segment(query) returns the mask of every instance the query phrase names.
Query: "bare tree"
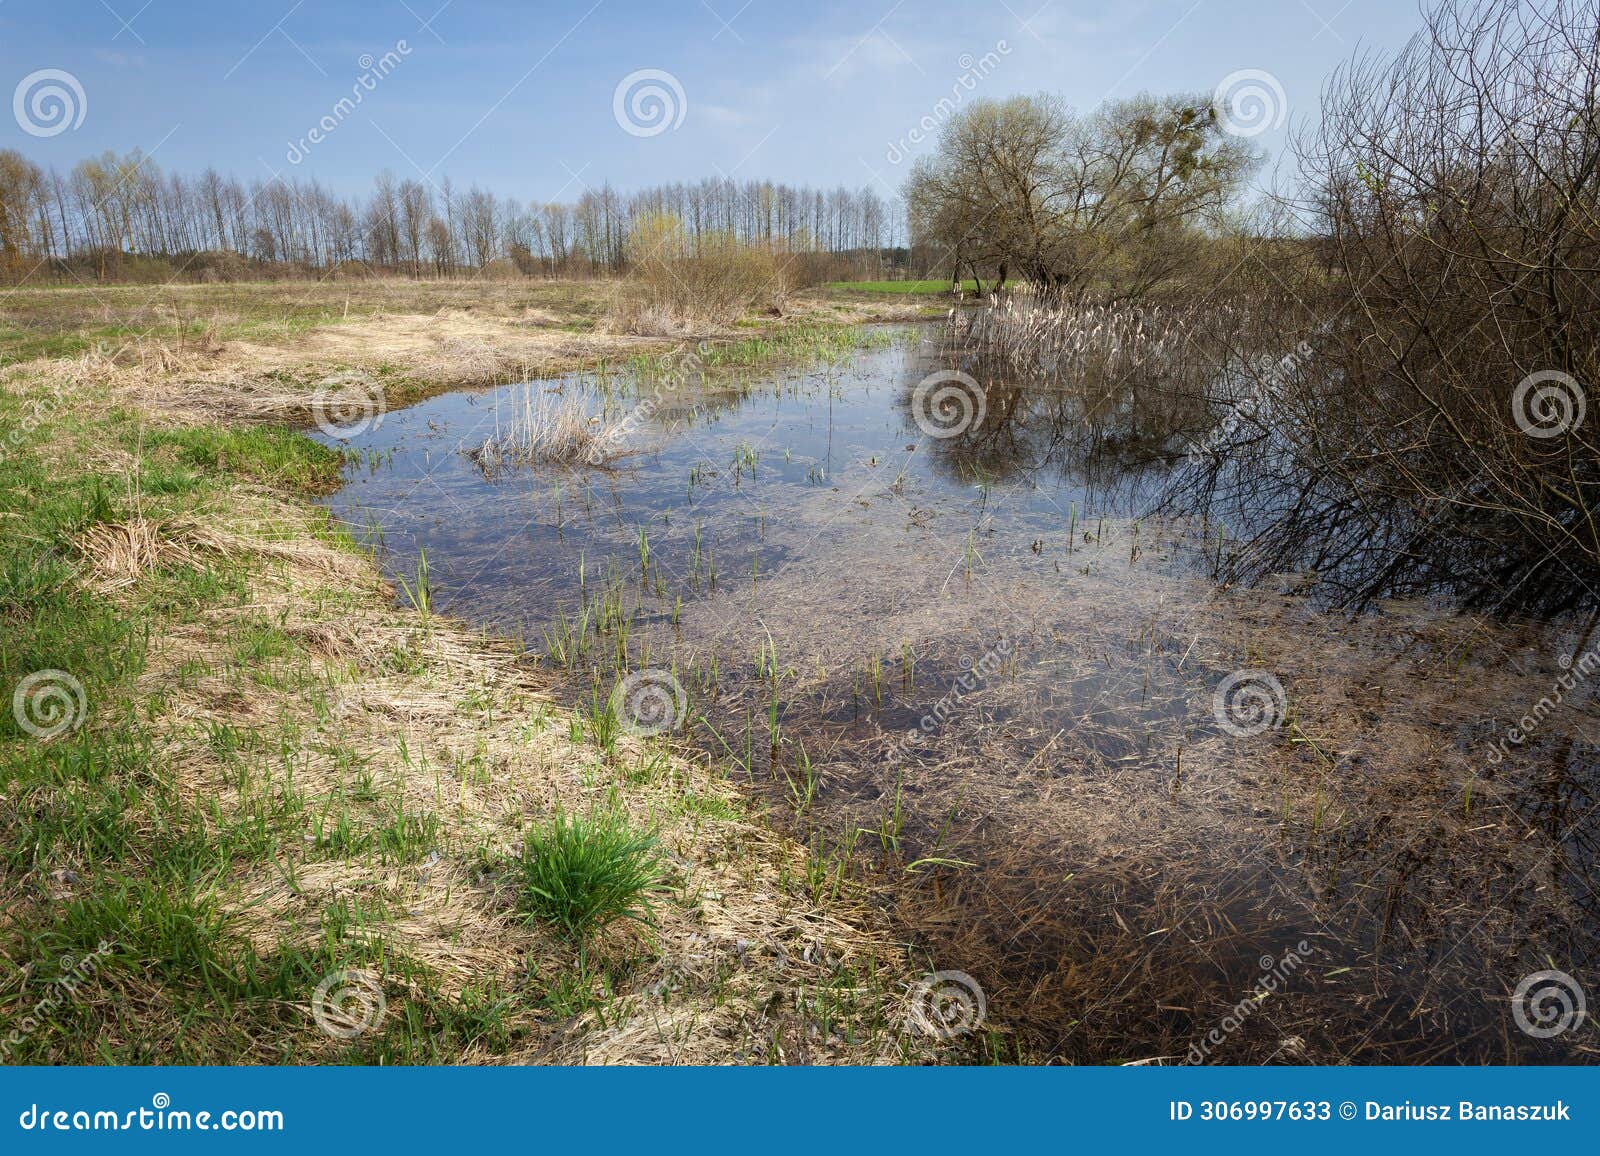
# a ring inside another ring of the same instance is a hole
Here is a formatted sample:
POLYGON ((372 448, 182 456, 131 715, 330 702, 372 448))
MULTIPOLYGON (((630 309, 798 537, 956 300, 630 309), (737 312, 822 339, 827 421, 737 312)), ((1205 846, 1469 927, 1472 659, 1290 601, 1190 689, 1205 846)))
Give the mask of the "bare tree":
POLYGON ((420 276, 424 233, 433 211, 432 198, 427 186, 416 180, 408 179, 401 182, 398 191, 400 231, 404 244, 404 255, 409 264, 413 276, 420 276))
POLYGON ((881 258, 877 249, 895 229, 888 208, 869 190, 812 191, 764 181, 713 180, 658 186, 623 195, 607 186, 584 194, 576 205, 527 206, 477 187, 459 195, 447 178, 437 186, 380 172, 366 198, 339 197, 317 182, 286 179, 242 183, 209 169, 197 178, 162 171, 137 149, 123 157, 111 152, 82 162, 66 177, 41 170, 20 153, 7 152, 0 194, 0 277, 14 279, 78 264, 102 279, 121 277, 130 257, 164 262, 178 275, 295 275, 361 261, 372 270, 450 276, 464 263, 480 268, 507 258, 522 275, 569 273, 580 267, 614 273, 627 267, 630 231, 652 213, 670 213, 685 222, 691 247, 724 246, 728 238, 792 253, 824 253, 843 258, 881 258))
POLYGON ((915 164, 904 191, 914 238, 931 241, 948 254, 954 279, 963 265, 975 274, 988 269, 1002 282, 1013 269, 1044 296, 1076 295, 1095 290, 1121 298, 1149 294, 1183 267, 1197 230, 1228 208, 1258 159, 1248 147, 1224 133, 1208 101, 1191 96, 1141 97, 1105 106, 1089 117, 1078 117, 1052 97, 1040 95, 977 102, 959 111, 945 126, 936 153, 915 164))
POLYGON ((0 267, 13 276, 20 276, 26 272, 25 263, 39 252, 42 246, 33 236, 33 227, 44 200, 43 174, 39 168, 14 150, 2 150, 0 154, 0 267))

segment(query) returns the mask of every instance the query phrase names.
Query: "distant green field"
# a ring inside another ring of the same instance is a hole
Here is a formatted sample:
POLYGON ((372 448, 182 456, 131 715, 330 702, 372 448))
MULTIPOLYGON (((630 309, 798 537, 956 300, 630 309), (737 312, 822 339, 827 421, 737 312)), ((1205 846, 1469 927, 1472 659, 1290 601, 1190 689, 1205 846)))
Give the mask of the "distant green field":
MULTIPOLYGON (((951 282, 947 280, 909 280, 905 281, 844 281, 828 283, 829 289, 865 292, 903 294, 925 294, 948 293, 951 288, 951 282)), ((961 283, 966 292, 976 292, 976 282, 970 279, 961 283)))

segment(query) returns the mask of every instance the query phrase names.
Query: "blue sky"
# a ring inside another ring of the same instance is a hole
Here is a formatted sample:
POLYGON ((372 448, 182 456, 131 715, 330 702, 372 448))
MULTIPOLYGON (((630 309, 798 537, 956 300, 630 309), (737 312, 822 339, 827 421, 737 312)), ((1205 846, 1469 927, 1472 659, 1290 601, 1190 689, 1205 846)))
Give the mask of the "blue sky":
MULTIPOLYGON (((171 0, 0 0, 0 83, 15 99, 27 78, 47 68, 69 73, 83 92, 82 122, 50 136, 29 134, 16 115, 0 118, 0 145, 62 168, 103 149, 145 148, 164 167, 196 172, 209 164, 241 176, 314 175, 343 192, 364 189, 377 170, 483 186, 522 199, 568 199, 607 180, 621 188, 719 174, 817 184, 873 185, 886 195, 900 184, 908 157, 928 149, 909 134, 968 78, 963 100, 1049 89, 1080 108, 1143 91, 1210 90, 1241 69, 1268 72, 1282 90, 1286 125, 1315 113, 1318 90, 1331 69, 1359 49, 1393 50, 1421 23, 1409 0, 1016 0, 958 3, 873 0, 812 4, 759 0, 608 0, 529 4, 498 0, 267 0, 247 5, 171 0), (624 130, 613 110, 618 84, 641 69, 668 73, 683 93, 661 84, 682 119, 652 136, 624 130), (294 165, 287 155, 359 83, 366 61, 387 53, 399 62, 294 165)), ((1255 138, 1272 153, 1282 147, 1285 126, 1255 138)))

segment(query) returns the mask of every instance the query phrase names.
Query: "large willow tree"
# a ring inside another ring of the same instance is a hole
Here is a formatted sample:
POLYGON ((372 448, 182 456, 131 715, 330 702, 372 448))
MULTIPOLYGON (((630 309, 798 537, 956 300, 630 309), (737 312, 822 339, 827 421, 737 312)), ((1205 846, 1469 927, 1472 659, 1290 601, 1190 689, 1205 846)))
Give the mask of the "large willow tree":
POLYGON ((1150 294, 1191 264, 1202 231, 1231 207, 1260 158, 1245 142, 1225 132, 1208 98, 1193 96, 1139 97, 1106 105, 1086 117, 1077 115, 1051 96, 1039 95, 972 103, 944 126, 935 153, 916 162, 904 189, 913 241, 934 246, 949 256, 953 278, 966 269, 976 276, 1021 277, 1041 296, 1074 296, 1093 291, 1124 299, 1150 294))

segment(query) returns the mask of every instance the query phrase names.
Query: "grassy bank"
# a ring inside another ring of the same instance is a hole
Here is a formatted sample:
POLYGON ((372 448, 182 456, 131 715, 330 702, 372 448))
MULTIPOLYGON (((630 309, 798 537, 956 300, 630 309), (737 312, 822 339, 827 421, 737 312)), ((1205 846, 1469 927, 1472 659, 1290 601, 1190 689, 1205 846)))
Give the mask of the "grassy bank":
MULTIPOLYGON (((345 312, 343 286, 301 287, 303 310, 279 312, 281 285, 228 291, 238 315, 210 313, 203 341, 117 319, 125 303, 32 297, 3 344, 12 361, 40 347, 75 357, 12 363, 0 377, 0 678, 0 847, 1 1049, 9 1062, 863 1062, 925 1059, 928 1042, 903 1028, 912 967, 858 894, 819 886, 805 851, 763 827, 717 770, 556 705, 533 658, 432 614, 421 582, 401 607, 369 558, 308 499, 338 484, 343 457, 291 428, 316 382, 329 373, 368 372, 394 394, 533 367, 656 348, 600 334, 573 339, 594 310, 519 299, 503 290, 427 292, 409 284, 345 312), (581 880, 598 864, 615 882, 632 872, 641 886, 597 907, 581 880), (457 376, 434 372, 453 353, 470 364, 457 376)), ((821 343, 777 333, 750 338, 778 350, 821 343)), ((741 344, 737 364, 760 358, 764 346, 741 344)))

